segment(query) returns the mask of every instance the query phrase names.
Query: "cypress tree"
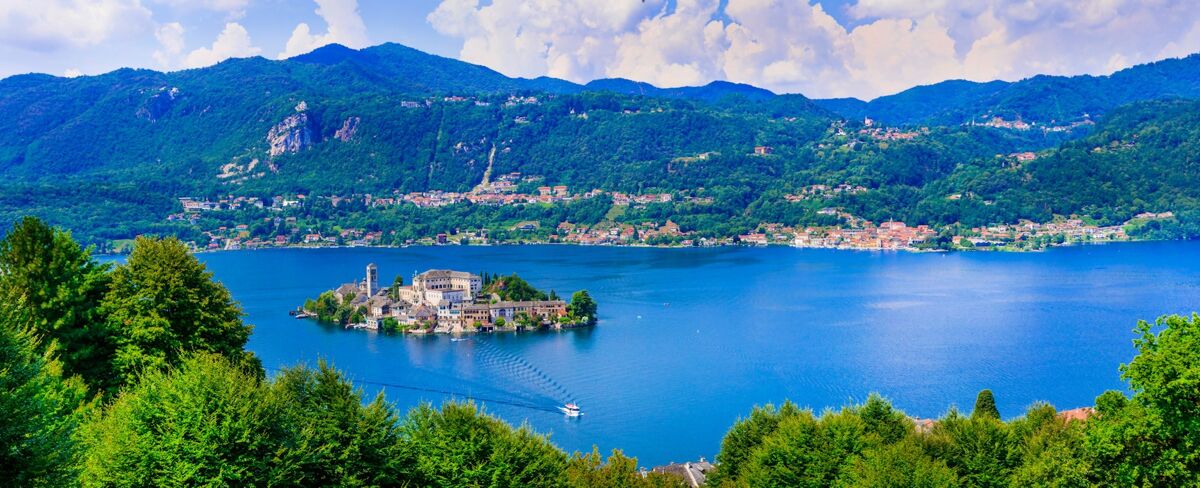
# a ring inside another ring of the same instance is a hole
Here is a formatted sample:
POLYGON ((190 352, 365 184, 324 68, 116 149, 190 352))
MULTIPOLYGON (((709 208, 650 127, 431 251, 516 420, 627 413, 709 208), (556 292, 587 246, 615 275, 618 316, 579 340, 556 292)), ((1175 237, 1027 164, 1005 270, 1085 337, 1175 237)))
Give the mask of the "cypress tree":
POLYGON ((974 409, 972 413, 972 418, 984 417, 988 417, 996 419, 1000 419, 1000 414, 996 406, 994 396, 991 390, 985 389, 978 393, 974 409))

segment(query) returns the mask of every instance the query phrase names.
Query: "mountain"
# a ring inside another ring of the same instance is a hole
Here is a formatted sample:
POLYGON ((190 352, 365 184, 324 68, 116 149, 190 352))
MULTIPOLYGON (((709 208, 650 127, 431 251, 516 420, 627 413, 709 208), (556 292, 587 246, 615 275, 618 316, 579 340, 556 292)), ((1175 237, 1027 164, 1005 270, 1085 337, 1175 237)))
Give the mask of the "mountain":
POLYGON ((777 96, 773 92, 747 84, 735 83, 724 81, 715 81, 703 86, 695 87, 660 88, 644 82, 638 82, 626 79, 616 78, 595 80, 585 85, 585 89, 595 91, 607 91, 621 94, 668 98, 691 99, 709 101, 717 101, 730 96, 744 98, 750 100, 767 100, 777 96))
MULTIPOLYGON (((389 44, 359 50, 333 45, 288 60, 232 59, 210 67, 169 73, 129 69, 75 79, 23 74, 0 82, 0 223, 31 213, 72 229, 85 242, 102 244, 146 233, 179 235, 204 244, 203 231, 267 219, 272 214, 234 215, 207 212, 202 223, 167 219, 179 210, 178 197, 238 197, 390 195, 434 190, 466 192, 490 177, 520 173, 524 192, 536 192, 539 185, 566 185, 576 194, 595 189, 639 195, 667 193, 680 200, 614 213, 603 198, 566 206, 454 206, 443 210, 394 207, 384 216, 352 202, 346 209, 315 208, 304 217, 314 226, 343 225, 393 231, 407 239, 466 228, 504 232, 512 222, 537 221, 552 228, 565 221, 595 224, 608 218, 641 223, 670 221, 708 237, 727 237, 754 230, 760 222, 821 226, 838 222, 825 209, 839 208, 872 221, 899 219, 912 224, 977 226, 1028 219, 1044 222, 1058 215, 1085 214, 1098 222, 1119 223, 1142 211, 1170 211, 1200 223, 1200 199, 1185 182, 1197 179, 1191 156, 1197 102, 1140 102, 1117 108, 1120 101, 1188 95, 1194 87, 1196 57, 1141 66, 1106 77, 1037 77, 1017 83, 950 81, 867 102, 850 99, 820 101, 722 81, 699 87, 663 88, 623 79, 596 80, 584 86, 551 78, 512 78, 484 67, 389 44), (1025 131, 961 124, 982 114, 1033 121, 1083 110, 1097 121, 1092 131, 1025 131), (855 120, 865 115, 889 122, 934 121, 917 130, 870 127, 855 120), (796 195, 817 187, 856 189, 827 199, 797 199, 796 195), (1013 154, 1034 152, 1037 158, 1017 165, 1013 154)), ((1191 235, 1177 228, 1163 235, 1191 235)))
POLYGON ((1165 60, 1131 67, 1106 76, 1081 75, 1068 77, 1040 75, 1016 82, 995 81, 983 83, 960 80, 953 80, 914 88, 866 102, 855 99, 814 100, 816 104, 850 119, 872 118, 886 124, 901 125, 922 124, 937 125, 985 122, 995 117, 1010 121, 1019 121, 1053 126, 1097 118, 1113 108, 1136 101, 1200 97, 1200 53, 1185 58, 1165 60))
MULTIPOLYGON (((719 81, 702 87, 662 89, 645 85, 648 95, 625 95, 551 78, 511 78, 484 67, 428 54, 393 43, 357 50, 334 44, 281 62, 258 58, 232 59, 207 68, 168 73, 126 69, 98 76, 69 78, 33 74, 0 80, 0 170, 22 181, 74 175, 124 179, 123 171, 174 177, 183 175, 200 183, 222 183, 260 176, 324 180, 316 171, 335 170, 319 157, 335 157, 374 177, 363 184, 421 190, 441 185, 456 188, 473 186, 486 166, 471 144, 494 145, 519 120, 550 131, 580 125, 570 111, 660 111, 645 118, 689 120, 736 112, 739 117, 787 116, 826 121, 831 115, 800 96, 777 97, 766 90, 719 81), (289 158, 295 160, 286 171, 279 170, 289 158), (507 98, 523 96, 515 106, 507 98), (469 98, 471 103, 443 102, 469 98)), ((632 118, 621 122, 589 124, 607 131, 656 149, 656 157, 687 156, 681 147, 645 140, 673 126, 670 122, 637 132, 632 118)), ((757 124, 725 116, 714 121, 751 128, 757 124)), ((743 145, 754 145, 756 136, 751 132, 740 135, 743 145)), ((504 147, 498 162, 505 164, 514 147, 504 147)))
POLYGON ((352 67, 370 72, 381 84, 395 89, 418 93, 460 92, 483 93, 508 92, 526 90, 556 93, 572 93, 580 91, 581 86, 567 81, 544 77, 534 79, 510 78, 489 68, 430 54, 395 43, 388 43, 357 50, 337 44, 326 45, 311 52, 285 60, 283 64, 302 63, 336 67, 343 64, 347 70, 352 67))

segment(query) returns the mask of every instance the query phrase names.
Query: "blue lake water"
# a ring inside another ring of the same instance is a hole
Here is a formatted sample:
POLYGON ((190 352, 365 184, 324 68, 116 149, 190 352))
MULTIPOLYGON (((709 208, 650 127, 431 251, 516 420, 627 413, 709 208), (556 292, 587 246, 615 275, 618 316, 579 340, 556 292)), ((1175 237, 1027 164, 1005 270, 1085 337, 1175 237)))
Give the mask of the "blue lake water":
POLYGON ((1004 417, 1018 416, 1033 401, 1044 400, 1063 408, 1088 405, 1105 389, 1124 388, 1116 368, 1134 355, 1132 330, 1137 320, 1200 309, 1200 243, 1163 242, 1061 248, 1042 253, 899 253, 760 248, 672 249, 551 246, 442 247, 394 249, 296 249, 213 253, 199 256, 242 304, 255 330, 248 347, 270 368, 327 359, 373 394, 381 389, 403 410, 425 401, 470 397, 479 399, 490 412, 516 424, 527 422, 567 451, 621 448, 647 465, 715 456, 725 430, 755 405, 788 399, 818 411, 863 400, 870 392, 882 393, 910 415, 934 418, 956 404, 969 410, 978 389, 992 388, 1004 417), (447 337, 409 337, 338 329, 290 318, 286 312, 324 290, 359 278, 370 261, 378 264, 382 282, 434 267, 519 274, 536 286, 566 295, 587 288, 600 305, 600 324, 594 328, 553 333, 479 335, 454 343, 447 337), (579 402, 586 415, 569 421, 554 408, 569 399, 579 402))

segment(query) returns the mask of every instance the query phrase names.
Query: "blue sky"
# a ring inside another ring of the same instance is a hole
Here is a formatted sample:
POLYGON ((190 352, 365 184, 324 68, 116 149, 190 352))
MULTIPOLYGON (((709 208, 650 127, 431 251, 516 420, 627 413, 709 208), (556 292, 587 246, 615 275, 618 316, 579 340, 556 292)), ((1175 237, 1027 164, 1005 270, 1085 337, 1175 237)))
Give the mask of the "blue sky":
POLYGON ((869 98, 951 78, 1015 80, 1035 74, 1104 74, 1135 64, 1200 51, 1200 10, 1189 0, 657 0, 180 0, 0 0, 0 76, 34 71, 62 75, 97 74, 124 66, 168 70, 205 66, 229 57, 260 56, 275 59, 303 52, 332 41, 359 47, 394 41, 432 53, 483 64, 513 76, 549 75, 581 82, 602 77, 625 77, 667 86, 694 85, 718 79, 750 83, 780 92, 798 92, 813 96, 853 96, 869 98))

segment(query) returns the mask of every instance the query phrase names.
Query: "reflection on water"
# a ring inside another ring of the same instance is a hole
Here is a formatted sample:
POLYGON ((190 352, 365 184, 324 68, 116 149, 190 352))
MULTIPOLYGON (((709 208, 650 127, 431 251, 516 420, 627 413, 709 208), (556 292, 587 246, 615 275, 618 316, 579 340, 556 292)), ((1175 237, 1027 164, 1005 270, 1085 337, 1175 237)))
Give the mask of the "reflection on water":
POLYGON ((1116 366, 1132 357, 1131 330, 1137 320, 1193 310, 1200 285, 1200 245, 1193 243, 1147 243, 1069 248, 1034 254, 923 254, 851 252, 781 248, 672 249, 529 246, 244 251, 200 255, 242 303, 255 330, 249 346, 269 368, 327 359, 361 384, 369 396, 380 390, 403 408, 453 398, 478 398, 488 410, 516 424, 526 421, 567 450, 621 447, 647 465, 714 455, 725 429, 754 405, 790 399, 818 410, 864 399, 871 392, 882 393, 911 415, 937 416, 953 404, 969 406, 979 388, 992 388, 1003 415, 1015 416, 1036 399, 1067 407, 1088 404, 1105 389, 1120 388, 1116 366), (378 263, 382 281, 432 267, 520 274, 536 286, 564 295, 586 287, 600 304, 601 324, 593 329, 541 333, 481 335, 453 343, 448 337, 409 337, 340 329, 290 318, 286 312, 325 289, 355 279, 368 262, 378 263), (568 422, 556 408, 569 400, 579 403, 586 415, 568 422))

